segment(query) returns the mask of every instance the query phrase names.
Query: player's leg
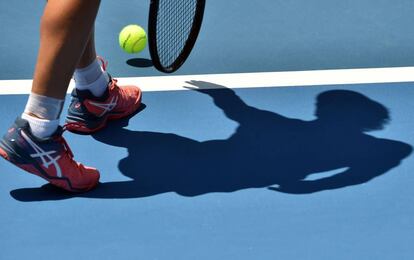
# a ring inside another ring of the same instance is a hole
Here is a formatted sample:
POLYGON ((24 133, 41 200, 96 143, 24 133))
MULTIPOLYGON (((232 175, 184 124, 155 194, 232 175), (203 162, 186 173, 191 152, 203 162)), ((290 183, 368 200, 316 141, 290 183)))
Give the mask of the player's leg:
POLYGON ((49 0, 45 8, 41 22, 40 35, 40 46, 34 77, 32 92, 37 94, 60 99, 64 99, 68 85, 76 66, 81 58, 92 30, 95 18, 98 11, 100 0, 90 0, 86 1, 80 0, 69 0, 65 1, 53 0, 49 0))
POLYGON ((68 85, 75 69, 82 56, 91 33, 100 2, 100 0, 48 0, 42 17, 40 32, 40 45, 31 94, 22 117, 17 119, 0 143, 0 155, 24 170, 44 178, 53 184, 70 191, 85 191, 91 189, 99 182, 99 171, 86 167, 73 161, 73 155, 62 136, 62 130, 59 126, 59 118, 68 85))
POLYGON ((116 80, 112 79, 106 70, 106 64, 104 60, 96 55, 94 31, 92 31, 89 39, 83 54, 74 73, 75 85, 75 89, 72 94, 72 98, 68 113, 66 129, 74 132, 89 133, 93 133, 105 127, 108 120, 123 118, 133 113, 140 107, 141 101, 141 90, 136 86, 125 86, 119 87, 116 80))
POLYGON ((82 55, 76 67, 76 69, 82 69, 86 67, 96 60, 97 55, 95 45, 95 36, 94 38, 95 32, 95 28, 93 27, 89 35, 87 43, 82 55))
POLYGON ((75 87, 80 90, 89 90, 94 96, 99 97, 103 95, 107 88, 109 81, 109 76, 101 67, 101 63, 97 57, 95 48, 95 44, 94 29, 92 29, 87 43, 83 53, 78 63, 74 73, 75 87))

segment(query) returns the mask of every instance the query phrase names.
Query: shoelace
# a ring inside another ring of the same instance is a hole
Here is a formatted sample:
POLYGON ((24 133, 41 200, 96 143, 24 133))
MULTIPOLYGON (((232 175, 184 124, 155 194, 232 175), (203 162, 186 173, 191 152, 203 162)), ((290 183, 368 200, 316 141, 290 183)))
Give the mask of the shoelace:
POLYGON ((84 126, 79 123, 75 122, 69 122, 71 123, 66 123, 63 127, 63 132, 66 131, 68 126, 76 128, 84 128, 84 126))

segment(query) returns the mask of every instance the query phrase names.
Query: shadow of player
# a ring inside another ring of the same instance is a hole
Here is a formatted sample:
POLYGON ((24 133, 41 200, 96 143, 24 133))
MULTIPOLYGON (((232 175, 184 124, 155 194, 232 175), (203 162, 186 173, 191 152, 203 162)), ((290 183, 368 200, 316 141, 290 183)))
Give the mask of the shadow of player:
POLYGON ((288 118, 274 112, 262 110, 248 105, 230 89, 207 82, 191 81, 191 89, 211 97, 215 105, 223 111, 228 118, 240 124, 232 136, 223 140, 196 141, 176 134, 140 131, 132 131, 125 128, 128 124, 128 119, 112 123, 110 127, 93 136, 97 140, 109 145, 128 148, 128 156, 119 162, 119 171, 133 180, 127 181, 102 183, 97 189, 85 194, 67 194, 47 184, 41 188, 31 188, 14 190, 10 193, 16 200, 25 201, 54 200, 75 197, 98 198, 137 198, 151 196, 168 192, 174 192, 183 196, 195 196, 215 192, 231 192, 252 188, 267 188, 273 191, 295 194, 305 194, 341 188, 365 183, 397 166, 413 150, 410 145, 397 141, 373 137, 365 132, 382 129, 389 120, 389 112, 384 106, 357 92, 345 90, 334 90, 321 93, 317 98, 315 114, 317 118, 311 121, 288 118), (318 177, 319 173, 333 170, 340 171, 333 175, 318 177))

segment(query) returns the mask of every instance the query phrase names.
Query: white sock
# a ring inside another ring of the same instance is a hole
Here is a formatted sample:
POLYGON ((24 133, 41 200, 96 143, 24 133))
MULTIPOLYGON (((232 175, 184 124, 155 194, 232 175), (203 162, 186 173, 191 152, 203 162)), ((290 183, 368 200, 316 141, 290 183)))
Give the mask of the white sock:
POLYGON ((64 100, 57 99, 32 93, 31 93, 27 102, 24 112, 27 114, 33 114, 40 118, 50 120, 54 120, 59 118, 63 107, 64 100))
POLYGON ((33 135, 36 137, 43 139, 50 137, 51 135, 55 133, 58 128, 59 124, 59 119, 52 120, 42 119, 23 113, 21 117, 26 120, 27 120, 30 126, 33 135))
POLYGON ((91 91, 94 96, 99 97, 103 95, 106 90, 108 86, 109 80, 109 76, 107 72, 103 70, 98 60, 96 59, 91 64, 84 68, 76 69, 74 74, 75 84, 76 89, 83 90, 87 90, 91 91))
POLYGON ((51 136, 57 129, 59 125, 59 118, 64 104, 64 100, 57 99, 45 96, 34 94, 36 93, 31 93, 27 102, 24 112, 21 117, 26 120, 27 120, 34 136, 38 137, 43 139, 51 136))

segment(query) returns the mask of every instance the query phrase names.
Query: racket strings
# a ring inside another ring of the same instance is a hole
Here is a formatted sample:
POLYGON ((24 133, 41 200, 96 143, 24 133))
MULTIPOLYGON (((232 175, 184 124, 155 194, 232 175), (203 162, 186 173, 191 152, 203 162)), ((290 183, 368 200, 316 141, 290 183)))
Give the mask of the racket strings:
POLYGON ((197 8, 197 0, 161 0, 159 5, 157 25, 156 35, 157 45, 157 50, 159 55, 160 61, 163 66, 168 67, 174 63, 183 51, 187 41, 191 33, 194 19, 197 8))

